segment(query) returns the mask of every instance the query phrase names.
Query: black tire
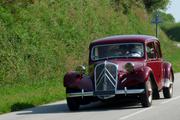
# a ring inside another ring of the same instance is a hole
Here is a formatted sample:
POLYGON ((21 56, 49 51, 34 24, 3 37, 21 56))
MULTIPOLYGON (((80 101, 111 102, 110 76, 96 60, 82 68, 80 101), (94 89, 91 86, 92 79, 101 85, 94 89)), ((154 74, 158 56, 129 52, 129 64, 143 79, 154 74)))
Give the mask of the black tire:
POLYGON ((160 95, 158 90, 156 89, 154 90, 153 91, 153 99, 160 99, 160 95))
POLYGON ((80 105, 80 101, 78 97, 74 97, 70 98, 71 97, 67 98, 66 97, 67 103, 69 110, 74 111, 80 110, 79 109, 80 105))
MULTIPOLYGON (((164 98, 172 98, 173 94, 173 82, 169 87, 165 87, 163 88, 163 92, 164 98)), ((172 81, 172 76, 171 74, 170 81, 171 83, 172 81)))
POLYGON ((141 103, 143 107, 150 107, 152 104, 152 100, 153 96, 152 92, 153 94, 152 88, 151 79, 149 78, 147 82, 146 80, 145 87, 145 92, 142 94, 141 99, 141 103))
POLYGON ((169 88, 165 87, 164 86, 163 91, 164 98, 172 98, 172 93, 170 91, 172 90, 169 90, 174 88, 172 86, 171 88, 167 87, 169 88))

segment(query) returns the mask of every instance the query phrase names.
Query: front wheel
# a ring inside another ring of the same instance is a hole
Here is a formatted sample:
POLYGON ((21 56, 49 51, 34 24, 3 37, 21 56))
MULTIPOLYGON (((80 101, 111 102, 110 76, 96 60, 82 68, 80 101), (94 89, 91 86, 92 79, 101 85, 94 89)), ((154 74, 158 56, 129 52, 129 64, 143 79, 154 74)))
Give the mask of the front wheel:
POLYGON ((150 107, 152 104, 153 93, 152 95, 153 91, 152 90, 151 78, 149 78, 147 82, 146 80, 145 87, 145 91, 142 95, 141 98, 141 102, 143 107, 150 107))
POLYGON ((78 97, 71 97, 73 98, 70 97, 66 98, 67 102, 67 103, 69 110, 73 111, 77 111, 78 110, 80 106, 79 99, 78 97))

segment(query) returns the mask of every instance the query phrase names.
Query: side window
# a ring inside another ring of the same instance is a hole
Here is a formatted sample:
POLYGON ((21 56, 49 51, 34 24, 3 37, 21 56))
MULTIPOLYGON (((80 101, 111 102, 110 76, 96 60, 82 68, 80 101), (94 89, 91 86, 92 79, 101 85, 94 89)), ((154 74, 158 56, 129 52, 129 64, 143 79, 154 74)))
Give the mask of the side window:
POLYGON ((156 57, 154 46, 154 43, 148 43, 146 47, 147 55, 149 59, 157 58, 156 57))
POLYGON ((161 58, 162 57, 161 53, 160 46, 158 42, 155 43, 157 54, 158 58, 161 58))

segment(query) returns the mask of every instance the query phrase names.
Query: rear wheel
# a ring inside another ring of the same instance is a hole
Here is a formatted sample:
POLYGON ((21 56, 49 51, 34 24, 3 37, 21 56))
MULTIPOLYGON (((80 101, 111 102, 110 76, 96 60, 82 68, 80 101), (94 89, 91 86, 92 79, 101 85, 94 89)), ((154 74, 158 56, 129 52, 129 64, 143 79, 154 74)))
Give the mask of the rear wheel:
POLYGON ((150 76, 147 82, 146 80, 145 87, 145 91, 142 95, 141 98, 141 102, 143 107, 150 107, 152 103, 153 94, 151 93, 153 93, 152 88, 151 80, 150 76))
POLYGON ((173 86, 172 79, 172 75, 171 73, 170 80, 171 83, 169 87, 165 87, 163 88, 163 92, 164 98, 172 98, 173 94, 173 86))

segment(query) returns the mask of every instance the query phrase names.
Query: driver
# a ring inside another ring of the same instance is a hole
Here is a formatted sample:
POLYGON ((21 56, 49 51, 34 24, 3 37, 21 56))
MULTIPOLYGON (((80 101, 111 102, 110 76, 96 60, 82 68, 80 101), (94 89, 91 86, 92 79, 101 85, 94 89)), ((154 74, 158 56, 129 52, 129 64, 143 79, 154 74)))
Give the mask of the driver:
POLYGON ((136 45, 130 45, 129 50, 130 51, 129 54, 130 56, 135 57, 141 57, 142 56, 142 52, 141 51, 140 46, 136 45))
POLYGON ((128 54, 129 54, 128 47, 127 45, 120 45, 119 48, 118 54, 122 56, 124 56, 128 54))

